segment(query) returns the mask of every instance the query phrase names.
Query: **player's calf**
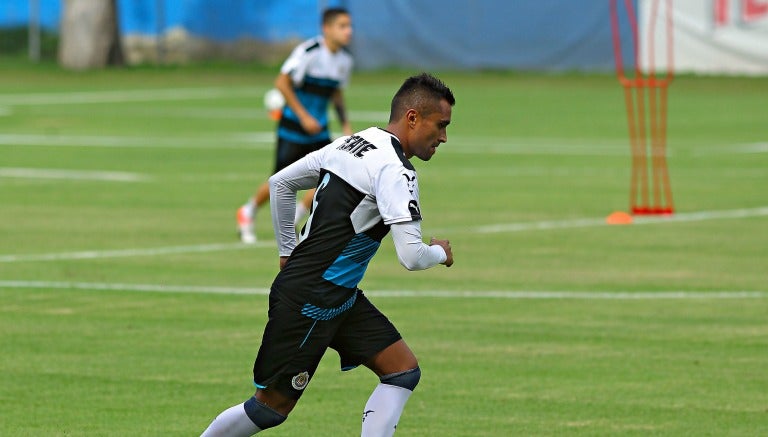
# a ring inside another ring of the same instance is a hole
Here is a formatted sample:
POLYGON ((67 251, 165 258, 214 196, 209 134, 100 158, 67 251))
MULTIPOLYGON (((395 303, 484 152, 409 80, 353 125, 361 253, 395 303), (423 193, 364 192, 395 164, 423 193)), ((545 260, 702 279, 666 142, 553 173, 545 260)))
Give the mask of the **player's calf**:
POLYGON ((253 423, 262 430, 277 426, 284 422, 287 417, 281 414, 259 401, 254 396, 244 403, 244 410, 253 423))
POLYGON ((254 396, 245 402, 234 406, 226 410, 220 414, 216 418, 203 433, 200 437, 247 437, 269 428, 277 426, 285 421, 286 417, 257 400, 254 396))
POLYGON ((419 366, 406 371, 382 376, 379 384, 371 395, 365 407, 362 420, 363 420, 361 437, 367 437, 392 436, 396 429, 399 418, 408 399, 420 380, 421 372, 419 366))

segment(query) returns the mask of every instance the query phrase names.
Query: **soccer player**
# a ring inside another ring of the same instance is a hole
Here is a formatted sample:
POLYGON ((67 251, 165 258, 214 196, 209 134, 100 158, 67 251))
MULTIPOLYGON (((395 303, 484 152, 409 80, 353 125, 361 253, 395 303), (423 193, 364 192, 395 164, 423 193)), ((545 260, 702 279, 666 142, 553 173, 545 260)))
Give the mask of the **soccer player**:
POLYGON ((350 370, 362 364, 374 372, 380 380, 363 409, 362 436, 392 436, 404 406, 419 381, 421 373, 416 357, 392 323, 372 304, 357 286, 384 236, 391 231, 399 262, 409 270, 425 269, 441 264, 451 267, 454 256, 448 240, 433 239, 426 245, 422 240, 417 174, 409 160, 414 156, 427 162, 445 141, 455 99, 450 89, 434 76, 423 73, 407 79, 392 99, 389 123, 386 130, 375 127, 339 139, 282 170, 270 178, 271 207, 281 269, 270 288, 268 320, 253 371, 256 391, 253 397, 222 412, 208 427, 203 436, 248 436, 282 423, 301 397, 327 348, 333 348, 339 353, 341 370, 350 370), (297 191, 316 186, 311 212, 297 242, 293 218, 297 191))
MULTIPOLYGON (((329 102, 333 102, 344 135, 350 135, 352 131, 346 113, 342 88, 348 83, 354 61, 345 47, 350 43, 352 35, 351 17, 345 8, 330 8, 324 11, 322 18, 322 35, 308 40, 298 45, 284 63, 275 81, 275 86, 284 96, 286 104, 278 125, 276 157, 274 172, 278 171, 309 153, 331 143, 327 113, 329 102)), ((265 181, 255 193, 237 212, 238 229, 241 241, 245 243, 254 243, 256 239, 253 222, 258 208, 269 200, 269 185, 265 181)), ((295 219, 297 223, 305 217, 314 193, 310 190, 296 210, 295 219)))

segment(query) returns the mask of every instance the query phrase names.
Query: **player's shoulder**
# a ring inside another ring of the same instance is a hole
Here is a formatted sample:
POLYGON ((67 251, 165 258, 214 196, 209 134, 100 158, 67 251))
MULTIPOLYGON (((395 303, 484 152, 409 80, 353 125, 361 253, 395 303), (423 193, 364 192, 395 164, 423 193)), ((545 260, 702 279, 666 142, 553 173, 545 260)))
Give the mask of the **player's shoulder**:
POLYGON ((339 51, 338 52, 338 57, 342 59, 346 62, 350 63, 350 64, 354 62, 353 54, 352 53, 349 49, 348 47, 341 47, 339 51))
POLYGON ((379 153, 388 152, 391 146, 391 139, 393 135, 386 131, 377 127, 371 127, 352 135, 360 138, 361 140, 371 144, 373 146, 372 150, 375 150, 379 153))
POLYGON ((383 165, 393 166, 402 166, 409 170, 415 170, 411 163, 405 156, 401 144, 396 136, 386 130, 377 127, 373 127, 357 133, 360 137, 369 142, 376 148, 370 159, 378 161, 383 165))
POLYGON ((338 138, 327 147, 348 154, 365 161, 382 161, 382 151, 385 159, 386 157, 386 152, 389 141, 390 134, 377 128, 373 127, 358 132, 352 135, 338 138), (368 158, 373 155, 373 159, 368 158))
POLYGON ((391 136, 391 134, 385 130, 381 129, 377 127, 370 127, 365 129, 354 134, 354 135, 365 139, 370 142, 377 143, 381 143, 387 138, 391 136))
POLYGON ((314 37, 304 41, 298 45, 297 45, 295 50, 304 53, 311 53, 316 51, 322 47, 322 41, 321 37, 314 37))

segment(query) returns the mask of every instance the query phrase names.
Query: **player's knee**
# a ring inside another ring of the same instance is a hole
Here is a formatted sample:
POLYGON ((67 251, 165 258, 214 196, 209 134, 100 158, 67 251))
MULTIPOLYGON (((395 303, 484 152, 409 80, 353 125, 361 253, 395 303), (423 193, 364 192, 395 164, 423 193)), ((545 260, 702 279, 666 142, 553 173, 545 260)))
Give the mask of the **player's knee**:
POLYGON ((385 375, 380 378, 381 383, 401 387, 413 391, 419 382, 421 375, 421 371, 419 367, 418 367, 401 372, 385 375))
POLYGON ((244 403, 244 408, 246 413, 251 420, 259 429, 263 430, 277 426, 284 422, 287 417, 281 414, 259 401, 253 396, 244 403))

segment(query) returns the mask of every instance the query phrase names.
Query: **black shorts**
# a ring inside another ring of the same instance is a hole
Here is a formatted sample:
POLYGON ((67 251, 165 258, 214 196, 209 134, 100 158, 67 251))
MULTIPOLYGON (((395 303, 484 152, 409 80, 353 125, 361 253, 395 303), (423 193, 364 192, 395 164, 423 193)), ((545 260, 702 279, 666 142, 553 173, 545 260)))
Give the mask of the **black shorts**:
POLYGON ((317 142, 305 144, 291 142, 282 138, 278 138, 275 163, 274 174, 296 161, 302 158, 306 155, 325 146, 331 142, 330 137, 329 139, 317 142))
POLYGON ((401 335, 390 321, 372 304, 359 289, 345 304, 333 309, 323 309, 306 305, 299 307, 281 297, 279 292, 272 289, 269 299, 269 319, 264 331, 262 343, 255 361, 253 371, 255 385, 259 388, 272 388, 292 399, 299 399, 328 347, 335 349, 339 353, 342 370, 349 370, 368 361, 379 352, 401 339, 401 335))

